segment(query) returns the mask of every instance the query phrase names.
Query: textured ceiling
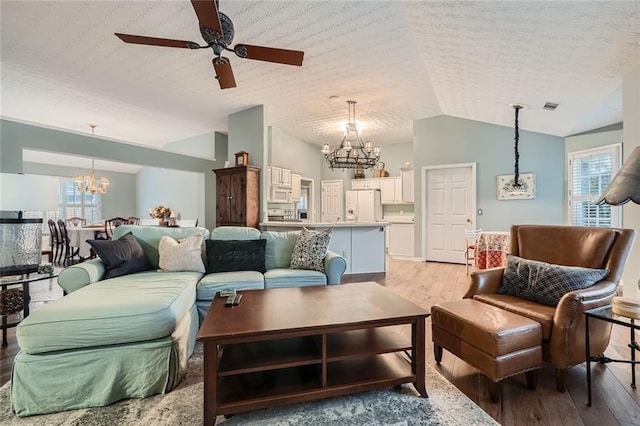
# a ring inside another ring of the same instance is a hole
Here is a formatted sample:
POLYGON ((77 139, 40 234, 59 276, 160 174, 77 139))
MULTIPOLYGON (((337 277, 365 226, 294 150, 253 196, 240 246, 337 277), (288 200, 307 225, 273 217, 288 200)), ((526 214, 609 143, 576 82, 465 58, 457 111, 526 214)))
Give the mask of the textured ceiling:
POLYGON ((241 59, 229 53, 238 87, 220 91, 211 66, 213 51, 126 45, 112 34, 118 32, 201 42, 196 16, 189 1, 4 1, 0 2, 1 24, 1 116, 89 134, 88 123, 98 123, 98 135, 158 147, 176 140, 213 131, 227 131, 227 115, 260 104, 266 105, 269 123, 309 143, 338 143, 347 114, 347 99, 357 100, 357 122, 365 127, 364 138, 378 144, 412 141, 412 120, 443 114, 507 126, 513 125, 513 111, 507 104, 520 103, 529 107, 521 115, 521 129, 563 136, 622 121, 622 77, 640 64, 640 2, 556 2, 280 1, 244 1, 220 0, 220 9, 234 21, 237 42, 305 51, 304 65, 297 67, 241 59), (541 110, 546 100, 561 104, 555 112, 541 110), (341 98, 336 102, 328 101, 332 94, 341 98))

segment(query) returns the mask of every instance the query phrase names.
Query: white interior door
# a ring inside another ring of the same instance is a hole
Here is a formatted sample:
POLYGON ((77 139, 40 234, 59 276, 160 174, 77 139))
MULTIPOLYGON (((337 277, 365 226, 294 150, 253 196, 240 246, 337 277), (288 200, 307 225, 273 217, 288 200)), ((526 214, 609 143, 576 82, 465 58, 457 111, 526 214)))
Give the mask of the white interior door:
POLYGON ((344 220, 343 215, 343 199, 342 180, 321 181, 321 222, 335 222, 344 220))
POLYGON ((425 179, 426 207, 423 217, 423 227, 426 231, 426 236, 423 247, 423 253, 427 253, 424 260, 440 262, 465 263, 465 229, 470 228, 475 221, 475 179, 473 175, 476 169, 474 165, 460 167, 427 169, 425 179))

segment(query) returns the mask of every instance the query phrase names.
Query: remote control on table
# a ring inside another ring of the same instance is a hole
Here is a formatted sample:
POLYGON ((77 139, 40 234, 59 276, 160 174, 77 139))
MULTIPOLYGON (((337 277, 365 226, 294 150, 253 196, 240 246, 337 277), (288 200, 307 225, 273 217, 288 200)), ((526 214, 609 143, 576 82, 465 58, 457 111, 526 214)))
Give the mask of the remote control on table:
POLYGON ((225 306, 234 306, 238 305, 242 297, 243 296, 239 294, 235 294, 228 297, 225 303, 225 306))

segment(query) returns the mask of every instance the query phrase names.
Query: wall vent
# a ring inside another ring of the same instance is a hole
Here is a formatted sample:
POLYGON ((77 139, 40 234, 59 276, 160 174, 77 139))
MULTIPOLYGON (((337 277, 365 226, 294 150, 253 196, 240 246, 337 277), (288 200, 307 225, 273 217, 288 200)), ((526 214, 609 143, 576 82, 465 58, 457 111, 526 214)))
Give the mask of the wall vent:
POLYGON ((543 107, 544 110, 554 111, 559 105, 560 104, 550 102, 546 102, 543 107))

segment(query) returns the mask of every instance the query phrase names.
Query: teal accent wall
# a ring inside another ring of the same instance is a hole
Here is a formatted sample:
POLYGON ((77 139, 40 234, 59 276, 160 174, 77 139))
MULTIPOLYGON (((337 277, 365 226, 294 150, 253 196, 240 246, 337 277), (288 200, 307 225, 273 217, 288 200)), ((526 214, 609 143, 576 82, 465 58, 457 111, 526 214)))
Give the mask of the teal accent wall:
POLYGON ((267 190, 265 169, 267 165, 268 135, 266 120, 266 112, 263 104, 255 107, 231 114, 228 118, 228 159, 231 165, 235 165, 235 153, 241 151, 246 151, 249 155, 249 164, 260 168, 260 201, 261 221, 266 217, 263 211, 266 207, 266 190, 267 190))
POLYGON ((447 116, 414 120, 414 136, 415 202, 414 206, 416 230, 415 256, 420 258, 422 251, 422 202, 423 196, 422 167, 440 165, 477 162, 477 208, 483 209, 483 215, 478 217, 476 226, 486 230, 507 231, 511 224, 563 224, 563 213, 565 173, 565 144, 563 138, 520 130, 520 173, 536 172, 537 185, 536 198, 532 200, 497 201, 496 192, 496 175, 514 174, 514 128, 507 127, 447 116))
POLYGON ((266 150, 268 141, 265 111, 265 107, 262 105, 231 114, 228 118, 228 160, 234 165, 236 152, 245 151, 249 153, 249 164, 258 167, 263 168, 266 162, 266 150))
MULTIPOLYGON (((405 167, 405 163, 410 162, 413 167, 413 142, 408 142, 406 143, 401 143, 385 145, 381 145, 381 158, 380 162, 384 162, 384 169, 389 172, 389 177, 396 177, 400 176, 400 169, 405 167)), ((365 176, 369 177, 373 177, 373 171, 369 170, 365 172, 365 176)))
POLYGON ((303 178, 314 179, 313 207, 316 213, 311 219, 315 221, 319 221, 321 207, 320 192, 322 176, 322 168, 325 167, 320 152, 321 147, 304 141, 284 133, 281 129, 273 126, 268 126, 268 133, 269 144, 268 151, 268 165, 276 166, 291 169, 293 173, 300 174, 303 178))
POLYGON ((209 132, 204 134, 178 140, 168 143, 164 147, 165 150, 177 153, 209 159, 215 160, 215 132, 209 132))
MULTIPOLYGON (((211 229, 215 224, 215 176, 210 170, 223 167, 224 159, 214 161, 165 151, 91 136, 72 133, 5 120, 0 120, 0 171, 10 173, 23 173, 22 149, 29 149, 99 158, 118 162, 138 164, 144 166, 205 173, 204 203, 205 207, 205 216, 203 225, 211 229)), ((103 205, 103 216, 112 210, 136 212, 136 199, 126 201, 122 199, 110 207, 106 207, 106 199, 103 205)), ((226 147, 219 145, 227 142, 216 134, 215 138, 216 150, 226 153, 226 147)), ((113 181, 109 191, 116 191, 116 185, 113 181)), ((135 189, 135 177, 130 184, 135 189)))
MULTIPOLYGON (((137 195, 136 176, 135 174, 99 170, 95 169, 96 177, 106 177, 110 180, 109 191, 105 194, 101 195, 102 211, 102 219, 107 219, 113 217, 121 217, 138 216, 136 209, 136 199, 137 195)), ((72 178, 79 175, 88 175, 92 173, 90 169, 75 168, 55 165, 25 162, 23 165, 23 173, 72 178)))

